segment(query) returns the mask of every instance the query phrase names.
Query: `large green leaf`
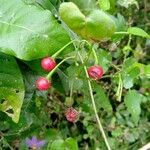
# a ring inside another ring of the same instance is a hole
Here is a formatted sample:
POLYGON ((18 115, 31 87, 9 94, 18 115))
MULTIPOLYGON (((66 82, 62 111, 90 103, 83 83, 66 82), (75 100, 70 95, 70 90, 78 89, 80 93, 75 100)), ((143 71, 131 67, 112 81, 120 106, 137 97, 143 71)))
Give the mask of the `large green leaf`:
POLYGON ((20 113, 20 110, 23 102, 24 96, 24 86, 22 76, 18 66, 14 58, 10 56, 6 56, 5 54, 1 54, 0 52, 0 65, 1 63, 0 70, 0 110, 8 114, 8 116, 10 116, 14 122, 18 122, 20 113))
MULTIPOLYGON (((59 23, 55 20, 50 11, 46 10, 44 10, 40 7, 38 7, 33 5, 29 5, 23 1, 21 0, 0 0, 0 51, 1 51, 7 54, 10 54, 18 58, 25 60, 31 60, 44 57, 45 56, 54 54, 55 52, 65 45, 70 41, 70 39, 67 33, 59 23)), ((71 48, 69 49, 68 47, 68 50, 72 50, 71 48)))

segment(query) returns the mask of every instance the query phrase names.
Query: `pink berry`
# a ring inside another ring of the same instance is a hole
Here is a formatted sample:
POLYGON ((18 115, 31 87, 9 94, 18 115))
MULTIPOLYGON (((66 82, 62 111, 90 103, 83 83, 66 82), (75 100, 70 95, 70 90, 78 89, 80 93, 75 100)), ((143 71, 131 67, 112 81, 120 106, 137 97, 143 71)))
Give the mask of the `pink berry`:
POLYGON ((57 65, 54 59, 50 57, 46 57, 41 60, 41 64, 42 68, 46 71, 50 71, 54 69, 56 66, 57 65))
POLYGON ((69 122, 74 122, 72 123, 76 122, 79 116, 79 114, 76 109, 75 109, 72 107, 71 107, 67 109, 65 114, 66 118, 69 122))
POLYGON ((96 65, 94 66, 89 67, 87 71, 88 71, 88 74, 90 78, 97 80, 101 78, 104 73, 104 72, 101 66, 96 65))
POLYGON ((51 86, 51 82, 50 84, 49 80, 44 77, 41 77, 37 79, 36 82, 36 86, 38 90, 43 91, 48 90, 51 86))

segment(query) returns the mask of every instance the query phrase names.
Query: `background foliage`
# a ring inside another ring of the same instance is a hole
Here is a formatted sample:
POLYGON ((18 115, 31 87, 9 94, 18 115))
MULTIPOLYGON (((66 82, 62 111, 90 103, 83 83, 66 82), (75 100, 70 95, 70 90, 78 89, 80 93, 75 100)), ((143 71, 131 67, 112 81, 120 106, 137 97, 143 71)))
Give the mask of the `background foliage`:
MULTIPOLYGON (((66 50, 57 57, 57 62, 68 56, 76 56, 76 62, 72 61, 68 61, 64 63, 59 68, 52 78, 53 88, 46 92, 41 92, 35 89, 35 81, 39 76, 47 74, 40 68, 40 58, 48 55, 52 55, 66 44, 73 39, 81 40, 81 38, 68 28, 65 23, 61 21, 58 11, 60 4, 64 1, 58 0, 0 0, 0 69, 0 150, 9 150, 17 149, 24 150, 28 149, 25 143, 27 137, 37 136, 40 139, 45 139, 46 143, 43 149, 56 150, 75 150, 79 149, 84 150, 103 150, 107 149, 98 128, 90 98, 87 83, 83 69, 78 56, 76 54, 76 50, 80 51, 83 58, 88 58, 86 65, 90 66, 94 64, 94 58, 92 54, 89 54, 90 46, 84 42, 79 45, 75 43, 66 48, 66 50), (64 115, 65 111, 68 106, 72 106, 80 112, 79 120, 74 124, 67 121, 64 115)), ((110 40, 106 42, 92 43, 98 58, 99 65, 103 66, 105 73, 102 79, 96 82, 91 80, 93 92, 97 107, 99 116, 101 120, 112 150, 136 150, 150 141, 150 85, 149 81, 150 77, 149 53, 150 45, 150 37, 148 33, 150 33, 150 8, 148 0, 87 0, 70 0, 78 5, 81 11, 88 15, 90 10, 96 8, 104 10, 111 14, 113 19, 116 23, 118 32, 126 32, 129 34, 114 34, 110 40)))

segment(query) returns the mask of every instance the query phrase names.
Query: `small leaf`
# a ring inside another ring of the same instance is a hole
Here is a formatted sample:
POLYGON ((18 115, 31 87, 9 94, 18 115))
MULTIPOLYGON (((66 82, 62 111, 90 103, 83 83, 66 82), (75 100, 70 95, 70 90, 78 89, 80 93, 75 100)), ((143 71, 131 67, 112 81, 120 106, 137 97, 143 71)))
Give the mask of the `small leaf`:
POLYGON ((123 65, 123 69, 122 73, 123 83, 124 88, 128 89, 132 87, 133 87, 135 80, 139 77, 140 73, 140 68, 138 64, 135 59, 136 58, 129 57, 131 58, 126 59, 126 60, 123 65))
POLYGON ((57 72, 61 81, 62 85, 64 89, 65 93, 68 93, 70 89, 69 88, 69 81, 68 83, 69 79, 68 81, 68 76, 62 71, 59 69, 57 69, 57 72))
POLYGON ((99 85, 98 84, 93 82, 92 84, 93 90, 93 92, 97 92, 94 94, 94 96, 98 110, 100 108, 102 108, 107 112, 109 113, 112 112, 112 107, 108 98, 105 93, 104 89, 99 85))
POLYGON ((149 65, 145 65, 144 70, 144 75, 148 78, 150 78, 150 63, 149 65))
POLYGON ((105 10, 109 10, 110 8, 110 4, 109 0, 99 0, 99 5, 101 9, 105 11, 105 10))
POLYGON ((131 115, 132 119, 135 124, 138 124, 139 118, 140 120, 141 108, 141 102, 144 102, 145 101, 145 97, 141 94, 134 90, 131 90, 130 92, 129 90, 125 97, 124 101, 126 106, 128 110, 131 115))
POLYGON ((121 6, 127 8, 129 8, 129 6, 134 5, 136 5, 137 9, 139 9, 139 6, 137 1, 135 0, 118 0, 117 3, 121 6))
POLYGON ((65 146, 67 150, 78 150, 78 145, 76 140, 72 138, 67 138, 65 141, 65 146))
POLYGON ((69 80, 69 91, 71 87, 72 88, 74 89, 72 90, 78 90, 82 88, 83 83, 82 79, 79 78, 79 74, 81 74, 82 68, 79 66, 71 65, 71 66, 67 68, 67 72, 69 80))
POLYGON ((65 150, 64 140, 60 139, 53 141, 53 144, 52 142, 51 146, 49 150, 65 150))
POLYGON ((105 72, 109 69, 112 59, 112 57, 110 53, 105 50, 101 49, 99 49, 95 52, 97 53, 98 61, 99 65, 102 66, 105 72))
POLYGON ((127 74, 125 74, 123 78, 123 85, 125 89, 129 89, 129 88, 133 87, 133 79, 127 74))
POLYGON ((132 27, 128 28, 128 31, 126 31, 130 34, 139 36, 147 38, 150 38, 150 35, 143 30, 143 29, 136 27, 132 27))

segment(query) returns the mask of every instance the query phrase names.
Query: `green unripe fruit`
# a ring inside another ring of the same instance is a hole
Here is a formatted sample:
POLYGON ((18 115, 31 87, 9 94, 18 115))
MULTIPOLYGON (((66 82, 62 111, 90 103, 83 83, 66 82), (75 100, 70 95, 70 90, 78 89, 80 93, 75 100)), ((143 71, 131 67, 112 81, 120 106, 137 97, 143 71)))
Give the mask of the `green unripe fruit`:
POLYGON ((115 23, 111 16, 104 12, 100 10, 96 9, 90 12, 88 16, 85 16, 75 4, 71 2, 65 2, 60 5, 59 12, 62 20, 75 32, 84 38, 90 40, 99 41, 103 41, 107 40, 112 36, 115 31, 116 27, 115 23))
POLYGON ((108 14, 100 10, 93 10, 89 15, 86 20, 87 24, 86 25, 86 34, 88 39, 99 40, 106 40, 110 38, 112 36, 115 31, 116 27, 115 23, 108 14))
POLYGON ((73 30, 76 32, 77 32, 82 29, 85 25, 85 17, 80 10, 74 3, 70 2, 65 2, 61 4, 59 10, 60 15, 62 20, 73 30))

